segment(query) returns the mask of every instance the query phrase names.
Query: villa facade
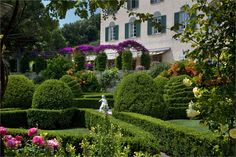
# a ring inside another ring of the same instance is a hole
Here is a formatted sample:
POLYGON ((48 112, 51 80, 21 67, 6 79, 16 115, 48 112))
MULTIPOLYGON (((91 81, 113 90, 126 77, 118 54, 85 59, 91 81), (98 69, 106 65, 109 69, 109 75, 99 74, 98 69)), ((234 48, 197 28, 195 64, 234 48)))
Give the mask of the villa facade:
MULTIPOLYGON (((116 19, 115 21, 110 14, 107 20, 101 19, 100 42, 101 45, 106 44, 117 44, 120 42, 127 40, 134 40, 138 42, 144 46, 150 51, 152 62, 173 62, 184 58, 184 51, 191 49, 190 44, 181 43, 177 40, 172 38, 176 32, 170 30, 171 27, 177 24, 182 24, 178 26, 179 31, 183 31, 186 25, 188 19, 190 18, 188 14, 184 12, 182 7, 187 4, 189 5, 193 4, 191 0, 128 0, 127 4, 117 12, 115 13, 116 19), (136 18, 128 15, 127 10, 131 10, 136 12, 147 13, 147 12, 153 14, 155 18, 154 20, 160 23, 161 27, 155 28, 152 21, 148 21, 140 23, 136 22, 136 18)), ((108 57, 111 60, 115 58, 117 54, 116 54, 110 50, 107 51, 108 57)), ((141 53, 134 50, 133 55, 134 58, 139 57, 141 53)))

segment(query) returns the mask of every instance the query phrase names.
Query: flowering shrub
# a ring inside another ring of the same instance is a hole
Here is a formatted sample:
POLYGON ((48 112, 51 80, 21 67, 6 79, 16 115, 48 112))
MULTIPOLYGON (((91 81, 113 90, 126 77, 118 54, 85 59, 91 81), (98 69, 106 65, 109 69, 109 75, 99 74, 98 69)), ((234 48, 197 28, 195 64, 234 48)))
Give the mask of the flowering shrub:
POLYGON ((78 50, 86 54, 86 53, 90 52, 94 52, 94 48, 96 47, 89 45, 80 45, 76 47, 76 50, 78 50))
POLYGON ((91 63, 87 63, 85 64, 84 65, 85 69, 88 70, 93 70, 94 65, 91 63))
POLYGON ((74 48, 70 47, 66 47, 61 49, 58 51, 62 54, 71 54, 74 50, 74 48))
POLYGON ((27 156, 25 157, 32 156, 45 156, 62 155, 64 152, 64 150, 60 148, 60 144, 57 139, 53 139, 47 140, 46 136, 44 137, 41 135, 37 135, 37 128, 32 128, 28 130, 28 133, 29 137, 24 137, 23 139, 23 136, 17 135, 14 137, 12 135, 8 135, 7 133, 7 129, 3 127, 0 127, 0 133, 1 139, 3 142, 4 151, 4 155, 9 156, 27 156))
POLYGON ((148 50, 141 44, 133 40, 127 40, 125 41, 124 41, 118 44, 120 47, 127 48, 131 48, 132 47, 136 49, 137 51, 148 52, 148 50))
POLYGON ((28 136, 31 136, 37 134, 37 128, 32 128, 28 130, 28 136))
POLYGON ((179 61, 171 65, 170 70, 169 68, 168 73, 172 76, 184 75, 185 74, 190 76, 193 77, 198 75, 198 73, 196 69, 195 64, 193 61, 189 60, 185 60, 183 61, 179 61))
POLYGON ((99 84, 94 72, 93 71, 85 70, 83 71, 78 71, 75 75, 78 79, 78 81, 80 85, 83 92, 99 91, 100 89, 99 84))
POLYGON ((117 45, 100 45, 94 48, 94 53, 97 53, 102 52, 107 49, 111 49, 115 50, 119 53, 123 51, 123 48, 121 46, 117 45))

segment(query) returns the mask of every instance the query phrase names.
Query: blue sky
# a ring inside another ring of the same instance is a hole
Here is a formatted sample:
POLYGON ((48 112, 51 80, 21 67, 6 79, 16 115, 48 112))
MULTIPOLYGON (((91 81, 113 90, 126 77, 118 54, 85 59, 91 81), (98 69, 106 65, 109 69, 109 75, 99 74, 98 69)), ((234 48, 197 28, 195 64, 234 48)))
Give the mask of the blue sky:
MULTIPOLYGON (((75 13, 74 15, 75 9, 70 9, 72 10, 67 11, 65 19, 59 19, 60 28, 61 27, 63 27, 63 25, 68 23, 72 23, 76 21, 80 20, 80 17, 75 15, 75 13)), ((51 2, 48 0, 43 0, 42 2, 45 6, 51 2)), ((95 13, 99 13, 100 11, 99 10, 95 13)))

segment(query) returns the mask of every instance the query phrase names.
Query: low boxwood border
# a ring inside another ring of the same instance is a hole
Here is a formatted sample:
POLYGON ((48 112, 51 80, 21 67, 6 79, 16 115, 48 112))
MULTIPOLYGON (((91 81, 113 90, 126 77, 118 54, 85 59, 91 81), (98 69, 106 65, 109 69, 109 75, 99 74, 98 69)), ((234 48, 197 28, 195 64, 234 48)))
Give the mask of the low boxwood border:
POLYGON ((28 126, 27 121, 27 110, 14 109, 12 110, 1 110, 0 113, 0 126, 11 127, 26 127, 28 126))
POLYGON ((228 144, 226 142, 218 140, 216 135, 207 133, 200 132, 196 130, 181 126, 178 126, 162 120, 143 115, 134 113, 122 112, 117 112, 112 115, 117 118, 126 122, 136 125, 153 134, 160 142, 160 146, 162 151, 166 152, 174 156, 216 156, 221 155, 225 156, 230 155, 225 153, 223 148, 228 144), (216 148, 219 147, 219 149, 216 148))

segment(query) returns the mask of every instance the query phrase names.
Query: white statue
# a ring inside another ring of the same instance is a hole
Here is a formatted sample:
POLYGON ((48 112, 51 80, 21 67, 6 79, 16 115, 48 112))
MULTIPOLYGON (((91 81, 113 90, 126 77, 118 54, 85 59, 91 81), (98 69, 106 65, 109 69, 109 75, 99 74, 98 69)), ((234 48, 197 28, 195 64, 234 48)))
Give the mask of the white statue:
POLYGON ((103 96, 102 94, 102 99, 99 100, 100 103, 101 101, 101 107, 100 105, 99 112, 105 111, 106 112, 107 112, 109 108, 108 105, 107 101, 104 94, 103 96))

